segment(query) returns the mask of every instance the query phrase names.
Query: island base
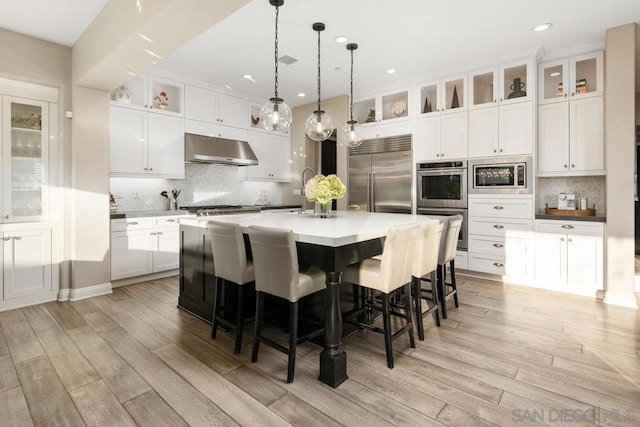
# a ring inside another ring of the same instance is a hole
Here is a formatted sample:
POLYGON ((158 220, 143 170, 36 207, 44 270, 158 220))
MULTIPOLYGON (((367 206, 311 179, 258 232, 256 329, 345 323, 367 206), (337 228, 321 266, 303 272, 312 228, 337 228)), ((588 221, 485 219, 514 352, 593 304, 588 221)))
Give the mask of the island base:
POLYGON ((326 351, 320 352, 320 373, 318 379, 322 382, 336 389, 341 384, 348 379, 346 368, 346 364, 347 356, 345 351, 336 356, 331 356, 326 353, 326 351))

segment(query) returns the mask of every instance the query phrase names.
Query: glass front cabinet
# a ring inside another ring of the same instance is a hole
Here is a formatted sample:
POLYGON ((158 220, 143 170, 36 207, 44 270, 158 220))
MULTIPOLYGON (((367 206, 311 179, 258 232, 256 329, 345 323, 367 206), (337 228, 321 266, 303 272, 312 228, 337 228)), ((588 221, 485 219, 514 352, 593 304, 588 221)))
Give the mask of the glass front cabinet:
POLYGON ((380 123, 395 120, 407 119, 411 117, 409 109, 410 102, 409 97, 409 90, 401 90, 399 91, 394 91, 374 96, 362 98, 354 101, 353 111, 354 119, 359 123, 364 125, 380 123))
POLYGON ((2 223, 16 222, 43 221, 48 218, 49 176, 49 142, 50 138, 49 119, 49 103, 40 101, 8 96, 3 96, 2 109, 2 134, 3 138, 2 151, 3 176, 2 185, 2 223))
POLYGON ((570 100, 574 100, 603 95, 603 55, 601 51, 592 53, 543 63, 539 65, 539 83, 538 104, 545 104, 570 100))

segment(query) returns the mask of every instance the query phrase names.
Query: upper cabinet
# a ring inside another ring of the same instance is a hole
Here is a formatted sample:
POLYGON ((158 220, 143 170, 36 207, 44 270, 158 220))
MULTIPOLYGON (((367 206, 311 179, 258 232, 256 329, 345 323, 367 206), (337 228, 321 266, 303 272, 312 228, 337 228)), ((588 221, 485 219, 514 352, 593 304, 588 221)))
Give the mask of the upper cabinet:
POLYGON ((173 80, 160 77, 141 74, 131 79, 124 85, 118 88, 112 92, 111 97, 114 105, 130 108, 151 111, 158 113, 182 117, 184 116, 184 84, 173 80))
POLYGON ((411 117, 410 107, 409 90, 399 90, 385 93, 378 95, 357 100, 354 101, 353 111, 354 119, 359 123, 364 125, 384 122, 392 120, 406 119, 411 117))
POLYGON ((445 113, 455 113, 467 110, 468 103, 467 88, 467 75, 463 74, 440 80, 419 84, 417 92, 418 98, 419 117, 425 117, 445 113))
POLYGON ((248 129, 249 105, 247 100, 211 90, 194 86, 187 85, 185 88, 185 118, 193 120, 197 120, 229 126, 248 129))
POLYGON ((601 51, 539 64, 539 88, 538 105, 546 104, 603 95, 603 55, 601 51))
POLYGON ((469 73, 469 109, 475 109, 496 106, 499 104, 506 104, 515 103, 533 100, 532 60, 526 59, 496 67, 480 70, 469 73))

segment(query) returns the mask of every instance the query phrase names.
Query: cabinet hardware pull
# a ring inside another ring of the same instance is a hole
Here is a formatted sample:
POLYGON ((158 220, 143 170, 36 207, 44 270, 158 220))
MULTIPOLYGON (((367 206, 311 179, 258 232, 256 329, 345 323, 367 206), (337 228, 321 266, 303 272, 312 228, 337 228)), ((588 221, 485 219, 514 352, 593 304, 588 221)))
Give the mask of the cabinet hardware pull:
POLYGON ((163 232, 156 232, 158 233, 154 233, 157 235, 163 235, 163 232))
POLYGON ((569 166, 566 164, 564 164, 564 168, 567 168, 569 166))
POLYGON ((439 154, 436 154, 436 157, 439 157, 439 154))
POLYGON ((444 157, 446 155, 443 153, 441 153, 441 157, 444 157))
POLYGON ((504 101, 503 100, 503 98, 500 98, 500 102, 504 101))
POLYGON ((564 229, 574 229, 575 227, 571 225, 562 225, 561 227, 564 229))
POLYGON ((572 242, 572 239, 570 238, 568 238, 568 242, 572 242))
POLYGON ((575 96, 575 93, 573 92, 572 91, 571 96, 575 96))
POLYGON ((129 225, 138 225, 138 222, 134 222, 136 221, 132 222, 129 222, 129 225))
POLYGON ((493 102, 496 103, 497 101, 497 99, 494 99, 493 102))
POLYGON ((4 241, 8 241, 12 239, 12 237, 10 236, 6 237, 3 237, 2 240, 4 241))
POLYGON ((144 168, 145 171, 149 170, 147 169, 149 168, 144 168))
POLYGON ((499 205, 498 205, 493 207, 495 208, 493 209, 500 210, 504 209, 504 207, 499 205))
POLYGON ((153 168, 148 169, 151 171, 153 171, 153 168))
POLYGON ((559 241, 564 242, 565 240, 565 238, 563 237, 559 239, 561 240, 559 241))
POLYGON ((565 99, 567 96, 566 92, 564 95, 565 99))
POLYGON ((571 166, 573 168, 575 168, 575 164, 572 163, 571 166))
POLYGON ((13 236, 12 239, 15 240, 21 240, 21 237, 19 236, 13 236))
POLYGON ((494 243, 493 246, 497 248, 501 248, 505 246, 504 245, 500 243, 494 243))
POLYGON ((497 224, 493 226, 494 228, 499 229, 503 229, 504 227, 503 225, 497 224))
POLYGON ((9 219, 11 217, 8 215, 9 214, 5 215, 5 219, 9 219))
POLYGON ((167 222, 174 222, 177 220, 173 219, 168 219, 167 222))
POLYGON ((503 152, 503 149, 498 150, 501 152, 503 152))
POLYGON ((497 151, 498 150, 494 149, 493 152, 496 153, 497 151))
POLYGON ((494 262, 493 265, 497 267, 504 267, 504 264, 499 262, 494 262))

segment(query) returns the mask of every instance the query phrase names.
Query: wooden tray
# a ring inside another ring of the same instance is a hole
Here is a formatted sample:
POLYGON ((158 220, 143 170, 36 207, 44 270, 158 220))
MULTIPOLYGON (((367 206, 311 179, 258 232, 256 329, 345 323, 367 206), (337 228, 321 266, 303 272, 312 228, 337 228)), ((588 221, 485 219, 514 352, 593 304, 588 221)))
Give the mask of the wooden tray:
POLYGON ((564 216, 595 216, 596 212, 596 209, 578 210, 560 210, 556 208, 550 208, 546 207, 545 210, 545 214, 549 215, 564 216))

